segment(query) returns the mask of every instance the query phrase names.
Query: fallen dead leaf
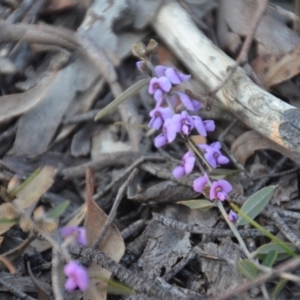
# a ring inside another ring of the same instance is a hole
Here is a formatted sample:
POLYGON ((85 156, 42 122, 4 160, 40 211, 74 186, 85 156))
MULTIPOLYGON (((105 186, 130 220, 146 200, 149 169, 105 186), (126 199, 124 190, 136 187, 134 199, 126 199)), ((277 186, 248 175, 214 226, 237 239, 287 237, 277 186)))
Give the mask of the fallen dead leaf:
POLYGON ((271 87, 279 84, 287 80, 292 78, 300 73, 300 46, 297 46, 290 51, 286 53, 281 55, 269 54, 265 54, 258 57, 251 64, 253 69, 256 73, 264 87, 268 90, 271 87))
POLYGON ((246 132, 236 139, 233 143, 231 147, 231 152, 240 163, 244 165, 249 157, 254 154, 255 150, 261 150, 266 149, 276 151, 280 153, 285 156, 286 156, 295 161, 299 160, 300 156, 295 152, 289 151, 270 140, 264 137, 256 131, 252 130, 246 132))
MULTIPOLYGON (((86 229, 88 243, 88 247, 92 247, 96 241, 107 219, 107 215, 102 210, 95 202, 92 197, 93 191, 87 191, 87 199, 86 203, 87 211, 84 226, 86 229)), ((107 281, 100 280, 104 278, 108 280, 111 276, 111 272, 101 267, 95 263, 90 263, 88 270, 89 274, 92 275, 89 287, 84 293, 83 300, 105 300, 107 296, 106 294, 107 281)), ((102 241, 98 249, 117 262, 121 259, 125 251, 125 247, 123 239, 120 233, 116 227, 113 224, 109 229, 105 237, 102 241)), ((90 180, 92 176, 90 172, 90 180)))
POLYGON ((28 111, 38 104, 41 101, 48 91, 49 88, 55 77, 53 73, 52 75, 46 78, 40 83, 38 85, 27 92, 18 94, 13 94, 5 96, 0 97, 0 104, 1 108, 0 115, 0 122, 3 122, 11 118, 22 114, 28 111))

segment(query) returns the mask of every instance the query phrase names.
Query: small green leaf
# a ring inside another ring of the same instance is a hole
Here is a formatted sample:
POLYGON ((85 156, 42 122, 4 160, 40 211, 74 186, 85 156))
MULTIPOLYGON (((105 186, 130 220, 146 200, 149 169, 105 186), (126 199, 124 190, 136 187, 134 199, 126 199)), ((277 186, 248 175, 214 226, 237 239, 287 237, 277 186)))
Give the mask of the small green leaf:
POLYGON ((192 209, 203 210, 201 211, 206 211, 213 207, 216 207, 216 205, 214 202, 206 200, 187 200, 183 201, 176 202, 179 204, 185 205, 192 209))
POLYGON ((284 288, 288 281, 287 279, 281 279, 277 285, 276 286, 274 290, 272 295, 272 299, 277 299, 277 298, 282 290, 284 288))
POLYGON ((54 219, 56 219, 60 217, 66 210, 70 204, 70 200, 67 200, 62 202, 58 205, 52 210, 47 214, 47 217, 54 219))
POLYGON ((0 224, 17 224, 19 223, 19 219, 0 219, 0 224))
POLYGON ((278 255, 278 252, 275 250, 270 251, 266 256, 265 256, 263 261, 262 264, 263 265, 268 267, 272 267, 276 260, 278 255))
MULTIPOLYGON (((269 186, 262 189, 254 194, 248 198, 244 204, 242 205, 241 210, 243 212, 247 215, 252 219, 253 219, 261 212, 262 212, 271 199, 275 189, 275 186, 269 186)), ((239 216, 239 217, 236 224, 237 226, 244 225, 248 224, 249 222, 244 219, 243 217, 239 216)))
POLYGON ((96 115, 95 120, 96 121, 97 121, 102 118, 109 113, 119 105, 125 101, 130 98, 137 93, 143 87, 150 81, 150 78, 145 78, 143 79, 142 79, 131 86, 126 90, 122 93, 109 104, 96 115))
POLYGON ((240 170, 224 169, 213 169, 212 171, 208 172, 209 177, 216 180, 223 179, 229 176, 232 176, 237 174, 240 173, 240 170))
POLYGON ((262 226, 253 220, 248 216, 233 203, 230 202, 230 206, 249 223, 254 227, 264 234, 266 236, 272 240, 273 242, 277 244, 285 250, 291 257, 295 257, 297 256, 295 252, 294 252, 288 247, 279 239, 271 233, 268 231, 262 226))
POLYGON ((25 180, 15 189, 9 193, 9 197, 12 198, 13 198, 17 195, 20 190, 21 190, 29 183, 41 172, 41 168, 36 169, 26 180, 25 180))
MULTIPOLYGON (((271 252, 274 251, 276 251, 277 255, 276 261, 280 261, 290 257, 291 256, 280 244, 271 242, 272 243, 265 244, 257 249, 253 254, 256 256, 261 259, 263 258, 271 252)), ((286 247, 290 249, 290 251, 296 251, 297 248, 291 243, 284 243, 282 242, 285 246, 286 247)))
POLYGON ((245 277, 248 279, 252 279, 250 280, 257 278, 260 272, 253 262, 252 262, 249 260, 243 260, 239 262, 237 267, 239 272, 245 277))

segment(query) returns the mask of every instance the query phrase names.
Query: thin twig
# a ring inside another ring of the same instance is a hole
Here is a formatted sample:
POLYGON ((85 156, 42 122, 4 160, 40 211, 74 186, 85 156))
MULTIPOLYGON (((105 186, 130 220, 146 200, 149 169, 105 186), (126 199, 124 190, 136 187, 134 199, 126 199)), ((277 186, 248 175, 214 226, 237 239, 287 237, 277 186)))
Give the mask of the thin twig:
POLYGON ((139 220, 138 220, 126 228, 121 232, 122 237, 124 240, 134 235, 138 232, 140 232, 141 229, 144 228, 145 224, 145 220, 143 219, 139 220))
POLYGON ((221 300, 232 299, 234 296, 239 295, 253 287, 254 287, 263 283, 277 276, 281 276, 280 275, 282 272, 291 271, 299 267, 300 265, 300 256, 296 257, 298 258, 293 258, 283 263, 278 267, 273 270, 273 272, 267 273, 257 278, 242 285, 241 285, 234 290, 230 291, 229 293, 218 296, 210 300, 221 300))
POLYGON ((52 249, 52 266, 51 279, 53 292, 55 300, 64 300, 64 294, 63 289, 61 285, 60 275, 61 273, 61 268, 62 264, 61 259, 59 252, 58 253, 54 247, 52 249))
POLYGON ((96 200, 104 196, 112 187, 116 185, 117 182, 126 177, 132 172, 132 170, 136 168, 141 164, 146 161, 153 161, 151 160, 158 161, 165 161, 166 159, 162 157, 154 156, 143 156, 134 162, 121 174, 109 184, 106 186, 105 186, 103 190, 93 196, 93 199, 96 200))
MULTIPOLYGON (((205 227, 201 228, 196 225, 188 225, 182 222, 174 220, 170 218, 168 218, 157 213, 153 213, 153 220, 160 222, 164 225, 168 227, 185 231, 195 234, 197 234, 206 235, 214 237, 234 237, 234 236, 233 232, 229 229, 225 229, 205 227)), ((258 237, 265 236, 259 230, 255 229, 246 229, 244 230, 239 230, 239 234, 244 238, 253 237, 258 237)), ((279 232, 273 226, 269 226, 265 228, 270 232, 274 233, 279 232)))
POLYGON ((2 278, 0 276, 0 284, 7 288, 9 291, 20 299, 27 300, 37 300, 37 299, 30 296, 29 296, 16 288, 16 286, 14 286, 7 282, 2 278))
POLYGON ((133 179, 139 170, 135 168, 135 169, 132 170, 130 175, 129 175, 127 180, 123 183, 119 190, 108 217, 104 225, 96 242, 94 243, 93 248, 96 249, 98 248, 106 234, 110 226, 114 220, 116 216, 119 205, 124 195, 126 189, 133 179))
POLYGON ((70 251, 73 255, 85 257, 90 261, 92 261, 98 264, 104 268, 108 270, 114 275, 121 281, 131 287, 139 293, 143 293, 151 297, 151 296, 157 299, 170 300, 201 300, 206 299, 206 297, 198 294, 197 295, 183 296, 182 293, 178 294, 178 290, 174 287, 165 288, 150 280, 145 280, 138 274, 136 274, 116 262, 107 256, 103 252, 94 249, 81 246, 70 247, 70 251))

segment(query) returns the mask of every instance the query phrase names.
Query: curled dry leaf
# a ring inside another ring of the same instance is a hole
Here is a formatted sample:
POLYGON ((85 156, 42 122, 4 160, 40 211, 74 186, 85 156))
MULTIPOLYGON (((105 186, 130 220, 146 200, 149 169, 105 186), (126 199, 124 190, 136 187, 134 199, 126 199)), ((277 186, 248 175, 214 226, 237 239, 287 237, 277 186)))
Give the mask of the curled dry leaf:
MULTIPOLYGON (((103 211, 95 202, 89 192, 87 192, 87 196, 86 207, 87 207, 85 221, 84 226, 86 229, 88 243, 88 247, 92 247, 96 241, 99 236, 102 229, 107 219, 107 215, 103 211)), ((88 289, 84 293, 83 300, 106 300, 106 292, 107 282, 111 276, 111 272, 101 267, 95 263, 91 263, 88 269, 91 279, 88 289), (105 281, 100 279, 105 279, 105 281)), ((114 260, 118 262, 121 258, 125 251, 125 247, 123 239, 120 233, 116 227, 113 224, 108 230, 98 249, 114 260)))
POLYGON ((270 140, 264 137, 256 131, 252 130, 246 132, 236 139, 234 143, 232 144, 231 149, 232 153, 239 162, 244 165, 249 157, 254 154, 255 150, 261 150, 266 149, 276 151, 283 155, 288 157, 296 162, 300 163, 300 154, 288 150, 284 148, 270 140))
POLYGON ((0 115, 0 122, 3 122, 11 118, 22 114, 28 111, 38 104, 41 101, 48 91, 49 88, 54 79, 55 75, 53 74, 46 78, 40 83, 38 85, 27 92, 18 94, 13 94, 5 96, 0 97, 0 104, 1 108, 0 115))
POLYGON ((287 80, 292 78, 300 73, 300 46, 297 46, 290 51, 286 53, 281 55, 269 54, 265 54, 258 57, 253 61, 252 66, 253 69, 256 73, 264 87, 268 89, 273 86, 277 85, 287 80))

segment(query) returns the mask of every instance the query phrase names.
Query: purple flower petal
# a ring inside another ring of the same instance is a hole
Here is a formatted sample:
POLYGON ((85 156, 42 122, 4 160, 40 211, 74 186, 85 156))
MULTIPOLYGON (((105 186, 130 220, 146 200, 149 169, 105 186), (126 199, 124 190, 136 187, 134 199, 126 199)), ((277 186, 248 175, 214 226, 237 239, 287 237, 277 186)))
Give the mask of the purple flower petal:
POLYGON ((176 70, 173 68, 167 68, 165 72, 165 76, 170 80, 172 84, 176 85, 181 83, 181 81, 176 70))
POLYGON ((154 143, 155 147, 159 148, 169 143, 168 142, 168 141, 165 135, 163 134, 158 135, 154 140, 154 143))
POLYGON ((173 126, 166 126, 165 129, 165 131, 168 142, 169 143, 173 142, 175 140, 177 132, 176 134, 176 131, 171 127, 173 126))
POLYGON ((206 153, 205 152, 204 156, 207 162, 214 168, 218 167, 217 166, 216 157, 215 159, 214 152, 211 151, 206 153))
POLYGON ((74 239, 75 237, 76 239, 77 244, 82 245, 86 245, 87 243, 86 231, 84 227, 74 226, 67 226, 69 227, 64 227, 60 229, 60 232, 62 236, 66 237, 74 235, 74 239))
POLYGON ((194 180, 193 187, 196 192, 202 193, 204 188, 207 183, 208 185, 208 181, 206 176, 202 176, 194 180))
POLYGON ((217 197, 220 201, 224 201, 226 199, 227 195, 225 192, 217 192, 217 197))
POLYGON ((148 126, 148 127, 153 128, 157 130, 159 130, 163 124, 163 122, 162 118, 158 117, 154 117, 156 118, 152 118, 149 123, 148 126))
POLYGON ((65 286, 66 290, 70 291, 74 290, 77 286, 82 290, 85 290, 88 286, 89 281, 88 274, 85 268, 75 261, 70 261, 64 268, 64 272, 65 274, 68 278, 65 284, 65 286))
POLYGON ((154 77, 150 80, 149 85, 149 86, 148 90, 149 94, 153 95, 155 92, 159 84, 158 79, 159 78, 154 77))
POLYGON ((203 122, 204 124, 205 130, 209 132, 211 132, 215 130, 215 122, 212 120, 207 120, 203 122))
POLYGON ((160 103, 162 103, 164 99, 164 93, 161 89, 157 89, 154 93, 154 100, 160 103))
POLYGON ((218 188, 218 182, 216 181, 212 183, 210 191, 210 196, 209 194, 210 200, 213 200, 217 198, 217 193, 216 189, 218 188))
POLYGON ((222 189, 224 191, 227 193, 231 192, 232 190, 232 186, 228 181, 224 180, 219 180, 217 181, 219 185, 222 189))
POLYGON ((144 62, 142 61, 137 61, 136 64, 137 68, 140 69, 141 69, 142 66, 144 62))
POLYGON ((170 119, 172 118, 173 114, 172 110, 168 107, 164 108, 163 108, 160 110, 162 119, 165 121, 165 120, 170 119))
POLYGON ((233 211, 231 209, 228 215, 228 218, 230 222, 236 222, 238 218, 238 215, 233 211))
POLYGON ((169 79, 168 78, 163 76, 163 77, 158 78, 159 87, 165 92, 169 92, 171 90, 172 86, 172 85, 169 79))
POLYGON ((183 119, 181 115, 179 114, 175 114, 174 116, 173 114, 172 121, 172 126, 175 132, 176 131, 177 133, 181 132, 182 128, 182 119, 183 119))
POLYGON ((202 107, 202 105, 199 101, 192 99, 192 103, 194 108, 194 112, 195 110, 196 112, 200 110, 202 107))
POLYGON ((193 117, 195 127, 200 135, 204 136, 208 136, 207 135, 204 124, 202 118, 201 118, 198 116, 193 116, 192 119, 193 117))
POLYGON ((193 104, 191 100, 187 94, 181 92, 177 92, 178 96, 179 96, 182 103, 186 108, 187 110, 194 111, 195 109, 193 104))
POLYGON ((157 76, 158 77, 160 77, 165 76, 165 72, 167 68, 167 67, 161 65, 157 65, 154 69, 157 76))
POLYGON ((185 175, 186 175, 184 167, 181 165, 176 167, 175 168, 173 171, 173 173, 172 173, 175 178, 180 178, 184 176, 185 175))
POLYGON ((190 157, 186 159, 184 165, 185 173, 186 175, 190 174, 193 170, 195 164, 196 158, 194 157, 190 157))
POLYGON ((215 142, 211 144, 210 147, 215 148, 213 149, 220 150, 221 148, 221 143, 219 142, 215 142))
POLYGON ((226 156, 220 155, 217 157, 217 163, 220 165, 229 163, 229 160, 226 156))
POLYGON ((178 75, 182 83, 183 82, 184 82, 188 81, 191 77, 191 75, 188 75, 178 72, 178 75))

